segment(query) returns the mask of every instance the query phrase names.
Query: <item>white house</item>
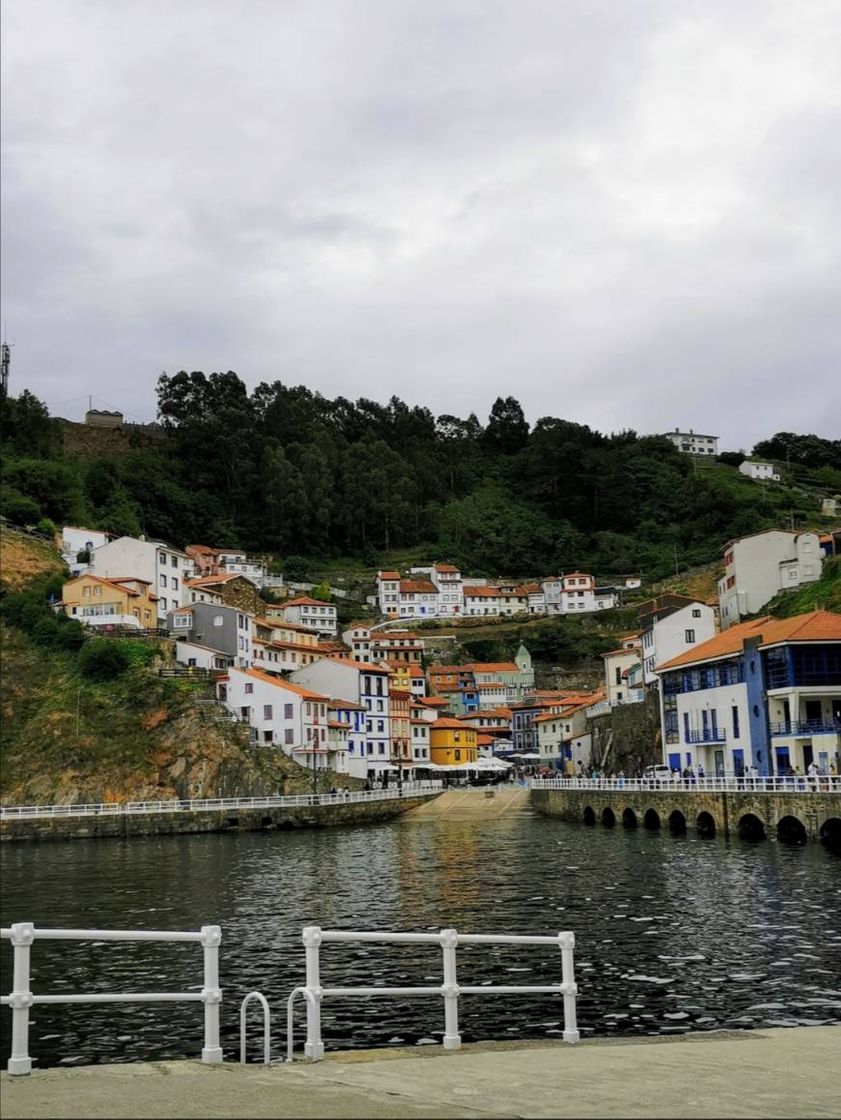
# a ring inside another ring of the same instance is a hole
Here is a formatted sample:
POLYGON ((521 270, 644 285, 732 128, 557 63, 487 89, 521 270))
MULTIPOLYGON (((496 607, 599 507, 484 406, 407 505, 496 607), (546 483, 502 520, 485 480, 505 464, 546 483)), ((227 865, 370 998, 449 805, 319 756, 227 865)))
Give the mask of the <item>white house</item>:
POLYGON ((438 615, 442 617, 456 617, 464 613, 464 597, 462 576, 460 570, 452 564, 436 562, 430 572, 430 579, 438 591, 438 615))
POLYGON ((680 451, 690 454, 701 455, 718 455, 718 436, 698 434, 692 429, 687 432, 682 432, 676 427, 673 432, 663 433, 680 451))
POLYGON ((290 679, 299 685, 317 690, 336 700, 340 699, 361 705, 365 710, 365 743, 366 777, 376 778, 393 768, 390 762, 390 746, 389 671, 385 666, 330 657, 322 659, 296 671, 290 679))
POLYGON ((796 767, 804 776, 813 762, 824 775, 841 763, 841 615, 816 611, 781 620, 764 617, 736 624, 705 643, 663 664, 659 670, 664 761, 674 769, 702 766, 707 774, 741 774, 752 766, 761 775, 786 775, 796 767))
POLYGON ((768 480, 778 482, 780 481, 780 476, 776 471, 772 463, 762 461, 745 459, 739 466, 739 472, 751 479, 756 480, 768 480))
POLYGON ((595 580, 592 575, 580 572, 575 572, 562 576, 562 592, 561 607, 562 613, 576 613, 596 610, 595 591, 595 580))
POLYGON ((725 629, 739 621, 743 616, 757 613, 780 591, 818 580, 821 575, 823 557, 818 534, 813 532, 798 533, 772 529, 729 542, 724 551, 724 575, 718 584, 721 627, 725 629))
POLYGON ((316 769, 328 769, 330 760, 328 741, 329 698, 295 683, 271 676, 254 669, 240 670, 231 668, 226 677, 217 681, 217 695, 235 717, 250 726, 253 741, 258 744, 277 746, 301 764, 316 769))
POLYGON ((629 682, 629 671, 635 666, 641 664, 641 640, 639 636, 630 636, 620 641, 619 647, 602 655, 604 662, 606 696, 611 708, 620 704, 640 702, 643 698, 638 689, 631 689, 629 682))
POLYGON ((354 660, 363 661, 370 661, 370 646, 371 630, 369 624, 362 622, 351 623, 348 629, 342 632, 342 639, 345 645, 352 651, 351 655, 354 660))
POLYGON ((500 593, 497 588, 486 586, 465 586, 463 590, 464 604, 464 615, 469 617, 486 616, 497 616, 500 612, 500 593))
POLYGON ((103 578, 133 577, 148 581, 158 597, 158 622, 163 623, 169 610, 189 603, 189 592, 186 584, 193 576, 194 568, 192 560, 183 552, 161 541, 147 540, 123 536, 95 548, 90 555, 90 572, 103 578))
POLYGON ((657 679, 656 671, 659 666, 682 653, 712 638, 715 634, 715 613, 711 607, 701 601, 678 595, 666 595, 640 607, 641 648, 645 685, 656 683, 657 679))
POLYGON ((83 552, 91 553, 95 549, 107 544, 111 537, 107 532, 75 526, 64 526, 62 530, 61 547, 62 558, 70 569, 72 575, 78 575, 88 570, 88 562, 79 562, 76 557, 83 552))
POLYGON ((223 572, 243 575, 258 586, 262 586, 267 573, 267 567, 264 562, 249 558, 244 551, 232 549, 217 549, 215 552, 218 564, 223 572))
POLYGON ((334 636, 338 633, 337 616, 337 609, 335 605, 305 596, 301 596, 278 605, 275 609, 286 621, 301 625, 306 629, 334 636))
POLYGON ((184 640, 176 640, 175 647, 175 660, 179 663, 188 667, 211 670, 226 670, 230 667, 231 661, 227 654, 208 646, 184 640))
POLYGON ((410 747, 413 764, 416 768, 428 767, 430 763, 430 725, 435 719, 437 713, 415 698, 410 701, 410 722, 411 730, 410 747))

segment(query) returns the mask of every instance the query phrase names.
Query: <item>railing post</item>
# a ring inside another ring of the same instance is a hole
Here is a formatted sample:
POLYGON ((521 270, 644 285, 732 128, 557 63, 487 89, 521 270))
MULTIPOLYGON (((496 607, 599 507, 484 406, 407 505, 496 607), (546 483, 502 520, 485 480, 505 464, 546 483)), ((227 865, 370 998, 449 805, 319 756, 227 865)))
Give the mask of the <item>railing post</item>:
POLYGON ((458 1012, 459 990, 457 980, 456 949, 458 941, 457 929, 441 929, 440 935, 443 957, 443 979, 442 992, 444 1000, 445 1030, 442 1042, 445 1049, 456 1049, 461 1047, 461 1038, 459 1033, 458 1012))
POLYGON ((562 957, 562 985, 564 1009, 564 1022, 563 1041, 569 1043, 575 1043, 579 1041, 580 1035, 577 1026, 576 1006, 577 988, 574 975, 574 950, 575 938, 572 932, 559 932, 558 941, 562 957))
POLYGON ((29 1021, 29 1009, 32 1005, 32 994, 30 990, 30 951, 34 936, 34 926, 30 921, 12 924, 10 938, 14 953, 13 960, 13 989, 11 993, 12 1029, 11 1051, 7 1066, 8 1073, 12 1075, 24 1075, 31 1073, 32 1063, 28 1051, 29 1021))
POLYGON ((311 994, 312 998, 306 998, 307 1016, 307 1038, 305 1044, 305 1055, 312 1061, 322 1060, 324 1049, 321 1034, 320 1005, 322 994, 320 982, 320 958, 321 928, 317 926, 308 926, 303 929, 302 939, 305 947, 306 967, 306 988, 311 994))
POLYGON ((201 927, 201 942, 204 953, 204 982, 202 990, 202 1001, 204 1005, 204 1045, 201 1058, 203 1063, 222 1063, 223 1057, 220 1041, 219 1007, 222 997, 222 993, 219 987, 219 946, 221 942, 221 929, 217 924, 201 927))

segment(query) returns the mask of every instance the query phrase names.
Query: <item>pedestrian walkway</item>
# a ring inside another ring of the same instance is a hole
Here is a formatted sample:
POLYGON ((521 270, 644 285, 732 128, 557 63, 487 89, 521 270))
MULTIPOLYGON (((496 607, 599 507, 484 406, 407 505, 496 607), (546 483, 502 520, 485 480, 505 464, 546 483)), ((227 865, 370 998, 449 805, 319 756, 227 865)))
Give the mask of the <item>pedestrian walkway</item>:
POLYGON ((449 1052, 430 1047, 341 1053, 319 1063, 271 1066, 203 1065, 195 1061, 53 1069, 17 1078, 2 1074, 2 1120, 66 1117, 162 1120, 166 1118, 401 1118, 599 1118, 804 1118, 836 1118, 841 1115, 838 1073, 841 1027, 812 1027, 744 1032, 723 1032, 640 1039, 591 1040, 573 1047, 558 1043, 484 1043, 449 1052))

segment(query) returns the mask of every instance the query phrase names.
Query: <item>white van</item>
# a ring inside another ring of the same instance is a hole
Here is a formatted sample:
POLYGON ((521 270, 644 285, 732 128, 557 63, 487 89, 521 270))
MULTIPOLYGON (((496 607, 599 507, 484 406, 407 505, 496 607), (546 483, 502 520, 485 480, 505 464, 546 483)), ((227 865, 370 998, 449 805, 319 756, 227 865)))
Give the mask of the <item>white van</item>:
POLYGON ((664 764, 659 764, 652 766, 646 767, 643 772, 643 779, 648 780, 656 780, 666 782, 676 781, 679 776, 674 774, 668 765, 664 764))

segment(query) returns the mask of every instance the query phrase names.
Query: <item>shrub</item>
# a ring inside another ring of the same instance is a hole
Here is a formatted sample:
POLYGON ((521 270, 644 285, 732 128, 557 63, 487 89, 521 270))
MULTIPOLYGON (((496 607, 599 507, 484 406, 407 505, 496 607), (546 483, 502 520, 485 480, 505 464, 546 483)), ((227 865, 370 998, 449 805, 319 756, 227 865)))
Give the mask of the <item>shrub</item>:
POLYGON ((306 579, 308 564, 307 560, 303 557, 296 555, 292 555, 287 558, 283 568, 283 573, 286 580, 291 581, 298 582, 306 579))
POLYGON ((41 509, 37 502, 13 489, 4 487, 3 497, 0 505, 3 515, 13 524, 24 526, 36 524, 41 515, 41 509))
POLYGON ((35 624, 31 630, 31 635, 34 641, 43 646, 51 646, 55 645, 60 629, 58 621, 54 616, 48 615, 44 615, 35 624))
POLYGON ((55 522, 47 517, 43 517, 37 522, 36 529, 38 532, 50 537, 51 539, 55 537, 58 531, 55 522))
POLYGON ((129 643, 103 638, 92 638, 84 643, 79 652, 78 661, 80 672, 86 677, 93 680, 111 680, 123 674, 132 662, 130 656, 124 646, 129 643))
POLYGON ((87 635, 83 627, 79 622, 65 618, 63 622, 60 615, 58 629, 54 643, 56 648, 72 652, 79 650, 87 640, 87 635))

